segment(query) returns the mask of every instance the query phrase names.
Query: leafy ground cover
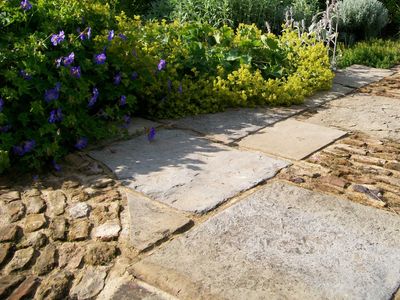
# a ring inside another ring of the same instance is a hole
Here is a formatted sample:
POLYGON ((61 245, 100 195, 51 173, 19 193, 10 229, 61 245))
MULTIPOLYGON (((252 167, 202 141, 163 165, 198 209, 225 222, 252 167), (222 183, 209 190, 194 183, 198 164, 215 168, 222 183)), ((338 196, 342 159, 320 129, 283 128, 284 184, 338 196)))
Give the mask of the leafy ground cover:
POLYGON ((317 90, 329 88, 333 77, 325 45, 308 34, 300 34, 292 28, 286 28, 280 36, 263 33, 254 25, 239 25, 236 30, 226 26, 218 28, 205 23, 152 21, 142 21, 139 17, 129 18, 124 13, 118 14, 111 4, 104 4, 100 1, 66 2, 60 0, 46 1, 11 0, 1 3, 0 68, 0 172, 12 166, 38 170, 45 165, 52 164, 55 169, 59 169, 58 161, 68 152, 85 148, 87 144, 122 131, 128 126, 133 115, 145 116, 151 118, 170 118, 193 114, 220 111, 227 107, 263 105, 288 105, 301 103, 304 98, 317 90))
POLYGON ((353 64, 360 64, 372 67, 381 68, 389 68, 395 65, 400 63, 400 41, 396 40, 390 40, 374 39, 376 40, 358 42, 354 45, 350 47, 346 47, 342 46, 341 51, 341 55, 337 65, 341 68, 344 68, 353 64))

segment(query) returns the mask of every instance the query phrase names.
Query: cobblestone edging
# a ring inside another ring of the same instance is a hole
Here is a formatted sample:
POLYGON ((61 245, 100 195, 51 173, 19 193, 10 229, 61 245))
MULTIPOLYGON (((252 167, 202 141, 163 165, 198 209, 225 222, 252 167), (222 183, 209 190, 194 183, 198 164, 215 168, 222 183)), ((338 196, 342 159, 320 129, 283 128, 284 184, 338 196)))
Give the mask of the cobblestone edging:
POLYGON ((86 299, 94 297, 102 290, 115 263, 124 251, 127 239, 127 217, 126 204, 118 189, 119 185, 110 177, 106 175, 101 167, 96 163, 78 155, 71 155, 67 157, 68 166, 64 166, 62 175, 48 175, 32 185, 31 183, 1 187, 0 202, 0 226, 0 299, 14 299, 31 298, 34 294, 36 299, 58 299, 71 298, 86 299))

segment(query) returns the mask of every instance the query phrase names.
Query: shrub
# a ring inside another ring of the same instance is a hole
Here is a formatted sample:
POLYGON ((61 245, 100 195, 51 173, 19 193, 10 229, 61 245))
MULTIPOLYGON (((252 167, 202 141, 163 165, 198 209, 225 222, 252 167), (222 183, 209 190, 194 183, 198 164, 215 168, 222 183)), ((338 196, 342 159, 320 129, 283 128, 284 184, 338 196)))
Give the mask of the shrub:
POLYGON ((277 105, 288 105, 301 102, 304 97, 319 89, 330 88, 332 76, 325 46, 310 36, 286 29, 280 37, 270 34, 264 34, 254 25, 239 25, 236 31, 227 26, 217 28, 205 23, 188 23, 144 22, 138 17, 131 19, 123 14, 116 16, 110 6, 89 0, 87 8, 76 1, 67 4, 80 6, 79 13, 70 7, 62 7, 61 2, 32 1, 32 8, 24 10, 18 1, 12 0, 1 4, 6 17, 1 20, 0 83, 0 172, 10 166, 24 166, 31 169, 39 169, 50 162, 58 170, 57 162, 67 153, 75 149, 81 150, 90 142, 121 132, 135 113, 152 118, 175 117, 198 113, 219 111, 230 106, 253 106, 258 104, 277 105), (59 17, 56 11, 65 11, 66 15, 59 17))
POLYGON ((340 24, 339 31, 347 34, 347 40, 352 40, 362 38, 371 38, 377 36, 388 22, 388 11, 381 2, 374 0, 343 0, 340 4, 339 8, 340 24))
POLYGON ((379 39, 366 42, 358 42, 353 46, 348 48, 344 47, 341 48, 341 55, 339 61, 339 67, 343 68, 349 66, 353 64, 360 64, 378 68, 389 68, 395 65, 400 63, 400 41, 383 40, 379 39))
POLYGON ((400 29, 400 4, 398 0, 380 0, 385 6, 388 9, 390 22, 387 27, 385 31, 390 34, 397 34, 398 36, 400 29))

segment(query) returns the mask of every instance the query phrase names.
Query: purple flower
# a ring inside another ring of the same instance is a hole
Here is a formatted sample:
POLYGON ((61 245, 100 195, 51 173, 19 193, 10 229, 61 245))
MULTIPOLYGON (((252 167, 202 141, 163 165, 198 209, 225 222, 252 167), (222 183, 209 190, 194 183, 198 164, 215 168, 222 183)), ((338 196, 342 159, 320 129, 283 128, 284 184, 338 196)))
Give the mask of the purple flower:
POLYGON ((36 144, 35 140, 31 139, 32 140, 25 141, 23 147, 24 152, 27 153, 31 152, 34 148, 36 145, 36 144))
POLYGON ((111 41, 114 37, 114 30, 110 30, 108 36, 108 40, 111 41))
POLYGON ((52 165, 54 169, 56 172, 60 172, 62 168, 61 167, 61 166, 57 164, 55 160, 53 158, 52 163, 52 165))
POLYGON ((135 71, 134 71, 131 76, 132 81, 133 80, 136 80, 139 76, 137 72, 135 71))
POLYGON ((118 72, 114 77, 114 83, 115 85, 119 85, 121 82, 121 73, 118 72))
POLYGON ((13 146, 13 152, 15 155, 22 156, 25 154, 24 150, 22 146, 13 146))
POLYGON ((90 108, 94 106, 94 105, 97 101, 99 94, 99 92, 97 88, 95 86, 93 89, 93 93, 91 98, 88 103, 88 107, 90 108))
POLYGON ((67 66, 73 63, 74 62, 74 58, 75 58, 74 52, 71 52, 69 55, 63 58, 63 62, 65 66, 67 66))
POLYGON ((76 66, 78 67, 71 67, 70 72, 71 76, 75 78, 81 78, 81 70, 80 66, 76 66))
POLYGON ((61 86, 61 84, 59 83, 57 83, 54 88, 50 89, 45 91, 45 95, 44 98, 47 103, 52 102, 50 101, 57 100, 59 97, 59 93, 61 86))
POLYGON ((20 2, 20 5, 23 10, 26 11, 30 10, 32 7, 32 6, 29 2, 28 0, 24 0, 20 2))
POLYGON ((76 149, 81 150, 85 148, 87 146, 88 142, 88 138, 86 137, 83 137, 79 138, 74 146, 76 149))
POLYGON ((4 107, 4 101, 0 96, 0 112, 2 112, 4 107))
POLYGON ((91 37, 91 27, 89 27, 86 29, 82 32, 81 32, 79 36, 82 41, 87 40, 89 40, 91 37))
POLYGON ((125 125, 126 126, 130 124, 131 122, 131 117, 128 115, 124 115, 123 118, 125 125))
POLYGON ((7 124, 8 125, 0 126, 0 132, 5 133, 9 131, 12 127, 11 125, 7 124))
POLYGON ((61 63, 63 59, 61 56, 60 58, 59 58, 55 60, 56 66, 58 69, 61 65, 61 63))
POLYGON ((20 76, 24 78, 26 80, 30 80, 33 78, 24 70, 20 70, 20 73, 19 71, 20 76))
POLYGON ((124 95, 122 95, 120 99, 119 105, 122 106, 126 105, 126 96, 124 95))
POLYGON ((95 55, 95 63, 98 64, 104 64, 106 60, 107 57, 106 56, 104 52, 102 53, 101 53, 97 55, 95 55))
POLYGON ((62 111, 61 108, 57 108, 57 109, 52 110, 48 119, 48 122, 52 124, 57 122, 61 122, 63 119, 62 111))
POLYGON ((181 95, 183 93, 183 89, 182 84, 181 82, 178 88, 178 91, 181 95))
POLYGON ((152 142, 154 140, 156 133, 155 128, 153 127, 151 127, 148 133, 147 137, 149 142, 152 142))
POLYGON ((165 69, 166 67, 166 61, 162 59, 161 59, 158 64, 157 69, 158 67, 158 71, 161 71, 165 69))
POLYGON ((38 181, 39 179, 39 175, 33 175, 32 177, 33 181, 38 181))
POLYGON ((121 33, 117 35, 123 40, 126 41, 127 39, 127 37, 123 34, 121 33))
POLYGON ((60 31, 59 34, 53 34, 51 37, 51 41, 54 46, 56 46, 62 42, 63 40, 64 42, 65 36, 64 31, 60 31))

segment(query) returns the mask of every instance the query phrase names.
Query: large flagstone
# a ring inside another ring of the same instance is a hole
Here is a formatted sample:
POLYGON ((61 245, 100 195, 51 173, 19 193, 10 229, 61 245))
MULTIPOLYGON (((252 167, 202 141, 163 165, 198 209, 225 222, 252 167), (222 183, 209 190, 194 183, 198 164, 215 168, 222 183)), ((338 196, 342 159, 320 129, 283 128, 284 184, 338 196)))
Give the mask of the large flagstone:
POLYGON ((153 199, 164 203, 178 209, 198 213, 203 213, 212 209, 239 193, 252 187, 263 181, 272 177, 282 168, 289 164, 285 161, 274 159, 258 152, 243 151, 211 142, 205 138, 199 137, 182 130, 161 130, 156 133, 154 142, 149 143, 144 135, 127 141, 120 142, 100 150, 90 152, 91 156, 107 165, 125 185, 132 189, 143 193, 153 199))
POLYGON ((243 139, 239 144, 242 147, 253 149, 281 157, 297 160, 303 159, 311 154, 336 140, 346 134, 344 131, 298 121, 293 119, 289 119, 275 124, 271 127, 264 128, 258 132, 243 139))
POLYGON ((392 139, 396 141, 400 141, 400 99, 368 95, 357 94, 332 101, 326 106, 319 109, 317 113, 305 121, 311 123, 340 128, 350 131, 360 131, 379 138, 383 138, 392 139))
POLYGON ((342 70, 338 70, 334 79, 334 83, 339 84, 346 86, 355 88, 359 88, 366 85, 380 80, 393 74, 394 74, 394 71, 385 69, 380 69, 359 65, 354 65, 342 70))
POLYGON ((275 182, 252 194, 235 205, 214 216, 188 233, 174 240, 148 257, 133 265, 131 272, 139 278, 157 286, 182 299, 365 299, 390 299, 400 284, 400 216, 358 204, 334 196, 321 194, 280 182, 275 182))

